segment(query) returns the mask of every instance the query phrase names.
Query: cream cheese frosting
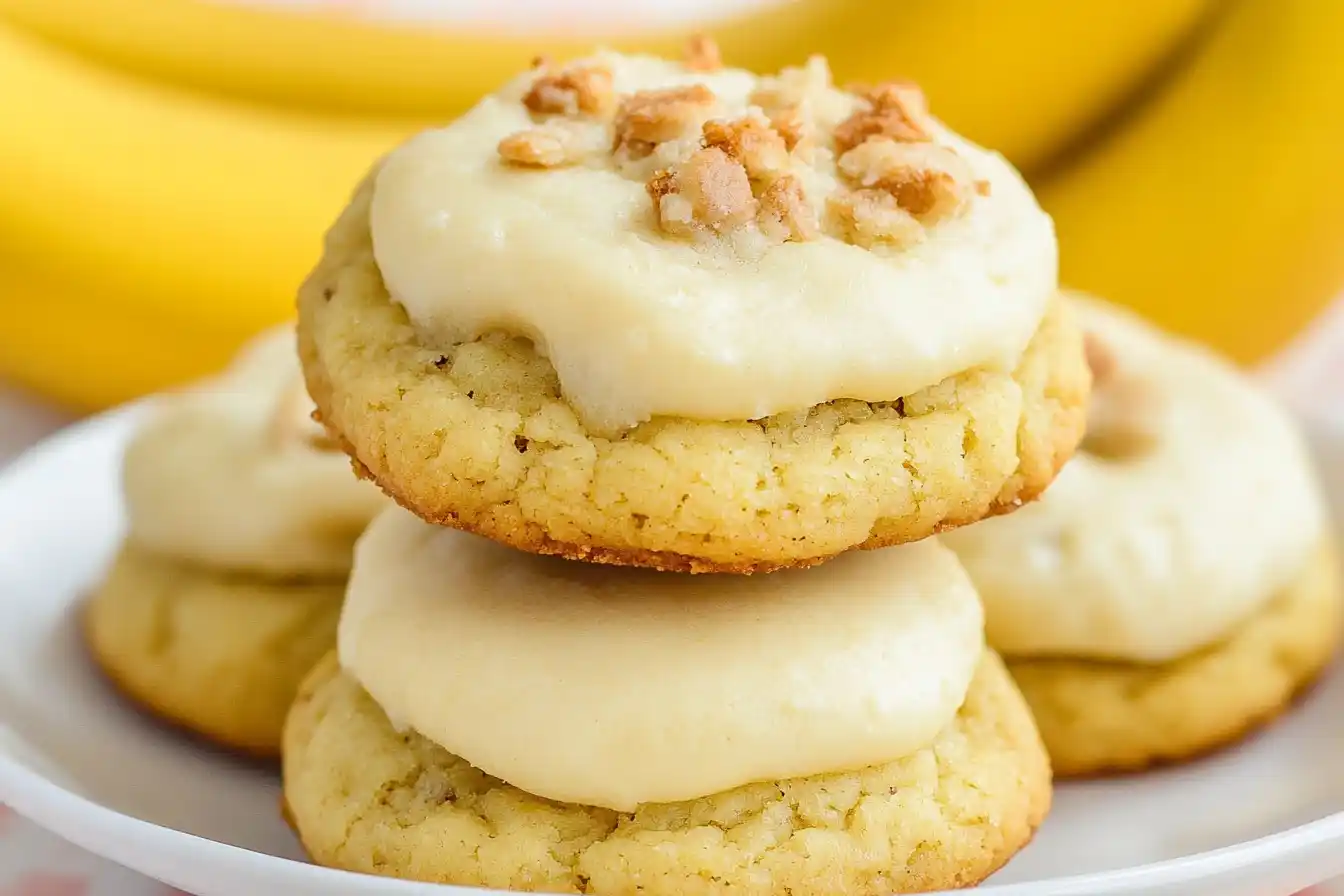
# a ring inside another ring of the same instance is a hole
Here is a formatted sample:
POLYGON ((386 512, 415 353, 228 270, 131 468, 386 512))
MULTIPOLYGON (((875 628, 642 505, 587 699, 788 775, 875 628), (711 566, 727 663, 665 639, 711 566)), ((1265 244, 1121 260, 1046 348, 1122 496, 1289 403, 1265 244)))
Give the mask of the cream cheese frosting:
POLYGON ((339 630, 340 661, 399 726, 414 729, 484 771, 537 796, 629 812, 642 803, 688 800, 753 782, 858 768, 898 758, 926 746, 957 713, 983 649, 982 614, 975 591, 954 555, 932 539, 883 551, 850 553, 815 569, 754 576, 694 576, 615 568, 519 553, 482 538, 424 523, 398 507, 376 519, 358 545, 339 630))
POLYGON ((539 116, 523 102, 540 75, 523 75, 444 128, 423 133, 389 155, 377 175, 370 220, 376 260, 390 292, 430 344, 443 350, 496 328, 530 337, 556 368, 563 393, 585 423, 596 430, 618 430, 659 415, 715 420, 753 419, 841 398, 888 402, 976 366, 1010 369, 1036 330, 1056 285, 1057 263, 1053 225, 1015 170, 1001 157, 973 145, 930 120, 930 146, 967 171, 976 185, 960 213, 931 224, 907 245, 859 245, 825 223, 833 218, 831 203, 881 160, 854 155, 853 164, 839 165, 830 135, 862 104, 858 96, 835 89, 820 62, 767 79, 740 70, 696 71, 658 59, 605 53, 578 63, 609 72, 616 99, 641 91, 699 84, 712 90, 711 120, 757 115, 765 96, 789 95, 816 139, 802 142, 787 162, 808 213, 823 224, 811 238, 771 242, 752 224, 745 232, 760 239, 679 239, 661 230, 646 181, 659 166, 675 165, 702 144, 701 132, 655 145, 647 159, 613 151, 612 119, 595 116, 544 126, 536 157, 580 148, 573 163, 544 167, 505 164, 496 150, 502 139, 537 126, 539 116))
POLYGON ((1080 297, 1079 317, 1092 343, 1096 379, 1087 440, 1041 500, 1010 515, 943 535, 945 543, 958 553, 985 600, 987 635, 990 645, 1010 656, 1063 656, 1147 662, 1166 662, 1216 642, 1298 576, 1324 535, 1325 512, 1307 448, 1285 410, 1229 364, 1205 350, 1162 333, 1127 312, 1080 297))
POLYGON ((347 457, 327 442, 325 432, 311 418, 312 405, 303 385, 290 326, 269 331, 250 343, 223 373, 181 392, 161 397, 150 418, 129 444, 123 463, 123 488, 127 504, 129 535, 137 544, 157 552, 219 568, 291 576, 340 575, 349 570, 354 539, 386 502, 378 488, 353 476, 347 457))

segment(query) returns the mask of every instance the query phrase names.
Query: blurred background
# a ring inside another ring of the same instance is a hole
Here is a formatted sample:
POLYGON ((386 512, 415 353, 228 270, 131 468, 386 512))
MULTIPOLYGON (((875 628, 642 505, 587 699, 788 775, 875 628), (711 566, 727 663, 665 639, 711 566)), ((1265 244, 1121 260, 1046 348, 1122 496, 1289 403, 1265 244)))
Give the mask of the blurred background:
POLYGON ((1007 155, 1029 178, 1060 231, 1063 281, 1136 307, 1171 328, 1204 339, 1249 365, 1278 354, 1344 289, 1344 5, 1337 0, 697 0, 0 0, 0 380, 76 412, 104 407, 214 369, 249 333, 290 316, 295 288, 317 257, 321 235, 370 161, 416 129, 450 118, 541 53, 561 58, 604 45, 678 54, 689 32, 705 29, 719 41, 727 63, 769 72, 824 52, 841 83, 905 77, 922 82, 936 114, 970 137, 1007 155))

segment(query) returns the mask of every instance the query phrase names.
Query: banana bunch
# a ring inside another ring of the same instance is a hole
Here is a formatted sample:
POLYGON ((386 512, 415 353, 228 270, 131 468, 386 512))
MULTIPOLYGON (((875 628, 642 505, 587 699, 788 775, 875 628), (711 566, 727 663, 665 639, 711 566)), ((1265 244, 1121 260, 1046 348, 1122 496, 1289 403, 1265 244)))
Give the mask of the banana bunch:
MULTIPOLYGON (((676 55, 691 29, 576 37, 402 28, 192 0, 0 0, 0 294, 5 301, 0 337, 0 373, 80 408, 102 407, 193 377, 221 364, 245 337, 290 315, 295 287, 318 256, 321 235, 368 164, 412 132, 455 115, 541 53, 563 59, 600 44, 676 55)), ((911 77, 922 82, 940 116, 969 137, 1004 152, 1027 172, 1059 224, 1066 282, 1117 298, 1249 359, 1281 343, 1344 279, 1344 108, 1344 67, 1331 61, 1344 33, 1344 4, 1329 0, 905 0, 789 0, 713 25, 728 62, 767 72, 825 52, 842 81, 911 77)))

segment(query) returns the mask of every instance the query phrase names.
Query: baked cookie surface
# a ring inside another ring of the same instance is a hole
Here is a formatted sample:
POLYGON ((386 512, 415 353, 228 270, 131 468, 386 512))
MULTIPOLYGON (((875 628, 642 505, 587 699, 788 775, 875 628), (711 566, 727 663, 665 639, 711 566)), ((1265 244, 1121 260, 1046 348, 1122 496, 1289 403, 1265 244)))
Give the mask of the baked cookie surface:
POLYGON ((1228 744, 1277 716, 1327 665, 1339 644, 1344 611, 1338 555, 1333 545, 1321 548, 1295 581, 1221 641, 1196 653, 1169 662, 1150 665, 1132 663, 1059 659, 1009 660, 1009 668, 1033 711, 1058 776, 1074 776, 1136 770, 1158 763, 1189 758, 1228 744))
POLYGON ((244 575, 232 575, 166 559, 133 546, 125 546, 84 609, 84 636, 96 662, 117 688, 153 713, 223 746, 261 757, 277 756, 284 717, 303 676, 321 656, 335 645, 343 583, 276 583, 244 575))
POLYGON ((321 661, 303 685, 285 726, 284 795, 287 814, 312 858, 323 865, 408 879, 546 892, 678 894, 892 894, 971 885, 989 875, 1025 845, 1049 809, 1050 768, 1030 716, 998 657, 987 652, 960 713, 932 745, 896 762, 857 771, 750 785, 691 802, 642 805, 634 814, 546 801, 486 775, 415 733, 398 734, 371 698, 339 669, 334 653, 321 661))
POLYGON ((756 421, 714 422, 658 417, 614 438, 588 432, 561 394, 554 368, 525 340, 492 333, 442 352, 427 345, 382 283, 368 229, 371 182, 364 186, 328 236, 325 257, 299 293, 299 343, 307 384, 324 424, 342 440, 357 465, 399 503, 431 522, 471 531, 524 550, 590 561, 699 572, 753 572, 815 563, 854 547, 873 548, 907 542, 1012 509, 1042 492, 1082 438, 1090 379, 1078 329, 1065 299, 1056 299, 1013 373, 972 370, 891 402, 836 401, 756 421))

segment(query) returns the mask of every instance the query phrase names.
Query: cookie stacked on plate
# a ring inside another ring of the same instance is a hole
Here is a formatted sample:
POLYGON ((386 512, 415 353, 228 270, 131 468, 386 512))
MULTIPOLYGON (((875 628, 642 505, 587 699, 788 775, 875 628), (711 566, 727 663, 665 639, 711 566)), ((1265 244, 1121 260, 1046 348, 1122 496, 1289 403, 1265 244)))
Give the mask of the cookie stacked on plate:
POLYGON ((122 468, 129 532, 105 580, 92 595, 84 615, 86 638, 98 663, 121 690, 153 712, 225 746, 259 756, 278 756, 284 716, 304 674, 334 644, 337 618, 355 539, 387 501, 376 488, 351 478, 344 457, 314 422, 294 351, 294 332, 287 327, 264 334, 245 347, 229 369, 180 393, 159 397, 128 447, 122 468))
POLYGON ((378 164, 328 235, 325 256, 300 293, 299 347, 308 387, 324 424, 364 474, 397 500, 359 541, 334 655, 317 665, 290 713, 283 742, 286 812, 314 860, 328 865, 413 879, 554 892, 885 894, 968 885, 989 875, 1026 843, 1050 805, 1050 765, 1022 697, 984 640, 980 600, 958 559, 930 535, 1013 510, 1044 491, 1082 438, 1090 377, 1070 302, 1057 294, 1055 235, 1027 187, 1005 161, 947 131, 908 83, 840 91, 821 59, 769 78, 722 68, 706 43, 685 63, 608 54, 528 71, 449 126, 417 137, 378 164))

